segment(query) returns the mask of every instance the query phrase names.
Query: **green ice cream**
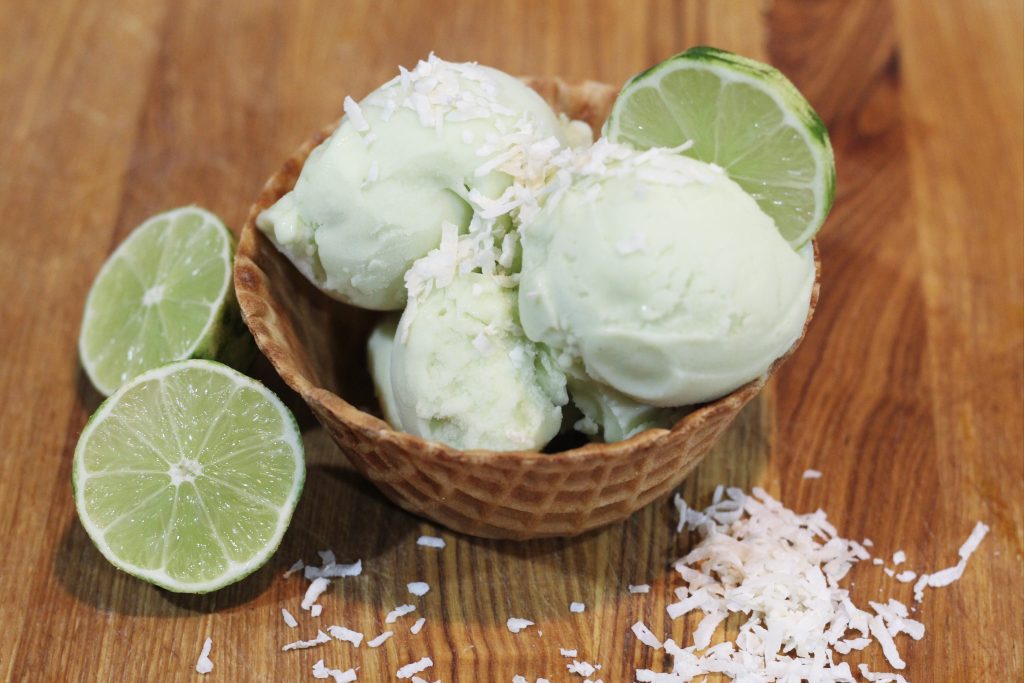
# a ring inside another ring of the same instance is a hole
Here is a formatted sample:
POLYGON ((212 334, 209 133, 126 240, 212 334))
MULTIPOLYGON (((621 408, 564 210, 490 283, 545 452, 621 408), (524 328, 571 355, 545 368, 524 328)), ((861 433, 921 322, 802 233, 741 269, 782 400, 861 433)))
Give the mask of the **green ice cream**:
POLYGON ((663 149, 641 153, 601 140, 578 166, 575 180, 550 199, 533 222, 522 227, 523 256, 519 298, 521 321, 528 338, 554 348, 565 368, 580 364, 589 378, 642 403, 658 406, 681 406, 713 400, 758 377, 799 338, 807 314, 815 272, 810 248, 798 254, 781 238, 773 222, 748 195, 719 168, 663 149))
POLYGON ((312 282, 330 296, 360 307, 379 310, 401 310, 407 298, 402 278, 413 262, 440 244, 442 225, 449 222, 465 232, 475 211, 497 199, 513 180, 501 167, 511 159, 510 148, 524 139, 550 140, 552 149, 565 142, 564 126, 538 94, 515 78, 486 66, 445 62, 432 56, 374 91, 359 104, 346 97, 344 118, 336 131, 311 153, 293 190, 257 218, 257 224, 312 282))
POLYGON ((609 443, 625 440, 638 433, 654 428, 671 428, 688 410, 684 408, 670 408, 656 407, 639 402, 613 389, 583 376, 577 377, 568 376, 568 387, 573 403, 585 417, 575 423, 574 427, 580 432, 593 436, 600 434, 602 440, 609 443))
POLYGON ((391 380, 398 417, 403 430, 462 449, 540 450, 560 429, 563 405, 568 402, 564 376, 546 350, 525 339, 516 316, 516 290, 501 286, 495 278, 477 273, 460 274, 446 287, 435 289, 404 313, 391 356, 391 380))
POLYGON ((372 331, 367 343, 367 351, 368 363, 371 377, 384 419, 393 427, 398 430, 403 430, 398 417, 398 410, 391 382, 391 359, 399 316, 395 314, 389 314, 380 319, 372 331))

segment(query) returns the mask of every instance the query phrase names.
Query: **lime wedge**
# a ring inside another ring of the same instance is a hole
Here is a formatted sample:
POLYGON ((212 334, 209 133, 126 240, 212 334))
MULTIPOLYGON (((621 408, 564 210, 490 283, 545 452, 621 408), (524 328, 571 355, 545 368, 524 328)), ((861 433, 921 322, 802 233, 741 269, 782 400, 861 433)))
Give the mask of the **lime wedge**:
POLYGON ((237 581, 263 565, 277 547, 290 520, 303 485, 305 473, 302 439, 292 414, 275 395, 259 383, 222 364, 204 360, 186 360, 150 370, 128 381, 100 406, 85 427, 76 447, 73 469, 74 500, 82 525, 103 555, 119 569, 174 592, 205 593, 237 581))
POLYGON ((784 75, 766 64, 711 47, 694 47, 633 77, 619 93, 603 131, 608 138, 640 148, 675 147, 692 140, 692 147, 682 153, 725 168, 730 177, 755 198, 763 211, 773 218, 781 234, 795 248, 801 247, 819 230, 834 200, 835 168, 832 149, 825 126, 806 99, 784 75))
POLYGON ((182 207, 150 218, 135 229, 104 263, 87 296, 79 340, 80 361, 98 391, 108 396, 124 382, 145 371, 172 361, 194 358, 212 358, 240 366, 251 359, 255 346, 241 318, 232 286, 233 236, 214 214, 197 207, 182 207))

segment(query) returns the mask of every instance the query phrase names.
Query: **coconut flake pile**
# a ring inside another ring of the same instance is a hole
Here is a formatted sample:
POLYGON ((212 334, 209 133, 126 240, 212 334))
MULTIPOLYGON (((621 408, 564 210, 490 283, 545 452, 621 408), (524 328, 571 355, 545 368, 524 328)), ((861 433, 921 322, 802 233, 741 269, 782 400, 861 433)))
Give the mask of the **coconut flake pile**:
MULTIPOLYGON (((717 487, 711 506, 702 511, 693 510, 677 495, 674 502, 680 513, 680 529, 696 530, 702 541, 674 565, 687 584, 675 591, 680 600, 666 608, 672 620, 697 610, 704 614, 689 647, 680 647, 670 639, 661 644, 673 660, 672 671, 661 673, 645 669, 636 670, 637 682, 682 683, 708 673, 721 673, 735 680, 756 683, 772 681, 827 683, 851 683, 857 680, 848 664, 834 658, 877 642, 890 666, 898 671, 905 667, 895 640, 903 633, 916 641, 924 637, 925 625, 909 617, 907 606, 893 599, 885 603, 869 602, 870 612, 854 605, 847 590, 839 585, 855 563, 871 558, 862 544, 840 537, 822 510, 799 516, 758 488, 749 496, 739 489, 717 487), (731 613, 747 617, 735 639, 711 646, 712 634, 731 613)), ((934 575, 942 586, 953 573, 957 579, 988 528, 980 523, 961 549, 959 565, 934 575)), ((633 626, 638 640, 657 650, 659 641, 641 622, 633 626)), ((902 681, 896 673, 877 673, 860 668, 867 681, 902 681)))

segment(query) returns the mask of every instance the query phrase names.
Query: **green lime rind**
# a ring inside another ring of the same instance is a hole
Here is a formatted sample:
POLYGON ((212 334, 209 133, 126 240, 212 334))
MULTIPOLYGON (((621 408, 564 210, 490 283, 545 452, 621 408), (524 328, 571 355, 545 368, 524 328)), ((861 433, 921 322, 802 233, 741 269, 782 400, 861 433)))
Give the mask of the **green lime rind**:
POLYGON ((220 363, 195 358, 152 369, 127 382, 103 402, 84 427, 74 454, 72 485, 78 516, 95 546, 114 566, 136 577, 173 592, 206 593, 238 581, 262 566, 278 547, 294 511, 305 480, 304 455, 300 431, 294 417, 281 400, 260 383, 220 363))
POLYGON ((221 359, 241 369, 254 355, 255 347, 240 315, 231 280, 235 237, 215 215, 201 208, 188 206, 161 213, 144 221, 117 247, 98 272, 86 299, 78 345, 82 366, 97 390, 108 396, 131 377, 169 362, 191 358, 221 359))
POLYGON ((818 232, 833 203, 836 177, 833 151, 825 124, 796 87, 780 71, 760 62, 712 47, 698 46, 664 61, 629 79, 618 96, 603 131, 608 138, 644 149, 657 146, 674 147, 692 139, 694 145, 683 153, 706 162, 719 164, 755 199, 794 248, 800 248, 818 232))

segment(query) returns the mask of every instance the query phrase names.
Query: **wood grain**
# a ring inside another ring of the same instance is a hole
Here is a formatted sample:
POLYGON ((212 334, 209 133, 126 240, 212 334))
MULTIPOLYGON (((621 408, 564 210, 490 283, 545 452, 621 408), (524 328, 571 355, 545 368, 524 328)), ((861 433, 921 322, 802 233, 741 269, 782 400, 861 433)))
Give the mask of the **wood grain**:
MULTIPOLYGON (((558 647, 577 648, 607 683, 630 680, 635 666, 663 666, 662 657, 637 644, 627 627, 641 617, 656 633, 686 640, 694 622, 668 622, 664 608, 675 582, 665 565, 688 547, 689 539, 675 536, 670 503, 657 502, 623 523, 575 539, 512 543, 457 537, 399 511, 354 474, 324 432, 263 361, 250 370, 289 400, 302 423, 310 464, 307 488, 281 549, 268 567, 237 585, 203 598, 171 595, 121 574, 101 559, 75 518, 70 489, 70 456, 84 422, 100 401, 77 366, 75 343, 84 293, 103 259, 134 225, 155 211, 190 202, 205 205, 237 227, 263 181, 298 142, 338 114, 344 94, 358 96, 433 49, 447 59, 473 59, 516 73, 615 82, 700 41, 771 61, 786 71, 819 110, 833 134, 839 176, 836 206, 822 234, 823 296, 805 344, 682 488, 687 500, 702 505, 716 483, 762 484, 797 510, 824 508, 845 535, 872 538, 880 555, 903 549, 914 568, 946 567, 977 519, 993 527, 959 584, 930 592, 917 615, 930 629, 925 640, 902 647, 910 681, 1018 680, 1024 670, 1024 575, 1024 53, 1024 3, 986 1, 965 6, 917 1, 631 2, 248 2, 64 0, 31 4, 5 0, 0 7, 5 54, 0 63, 0 198, 6 239, 0 256, 0 537, 8 548, 0 559, 0 680, 197 680, 193 667, 204 637, 214 638, 212 680, 302 680, 318 658, 335 667, 361 666, 360 681, 392 681, 398 667, 427 654, 435 660, 431 681, 511 681, 513 674, 569 681, 558 647), (343 561, 363 558, 365 575, 335 582, 320 620, 376 634, 393 606, 414 601, 428 624, 417 637, 405 632, 415 614, 398 622, 397 636, 376 651, 334 644, 314 651, 280 653, 283 642, 316 634, 311 619, 294 632, 280 621, 281 606, 297 613, 304 582, 280 578, 284 567, 332 547, 343 561), (441 552, 415 546, 420 533, 441 533, 449 542, 441 552), (533 619, 539 627, 513 636, 503 624, 509 615, 533 619), (411 600, 404 584, 420 579, 433 587, 425 597, 411 600), (650 595, 627 596, 628 583, 651 583, 650 595), (826 473, 818 482, 800 480, 808 466, 826 473), (588 605, 583 616, 567 612, 574 599, 588 605)), ((871 566, 853 576, 855 598, 874 599, 879 589, 905 600, 910 594, 871 566)), ((882 669, 881 653, 872 649, 862 660, 882 669)))

